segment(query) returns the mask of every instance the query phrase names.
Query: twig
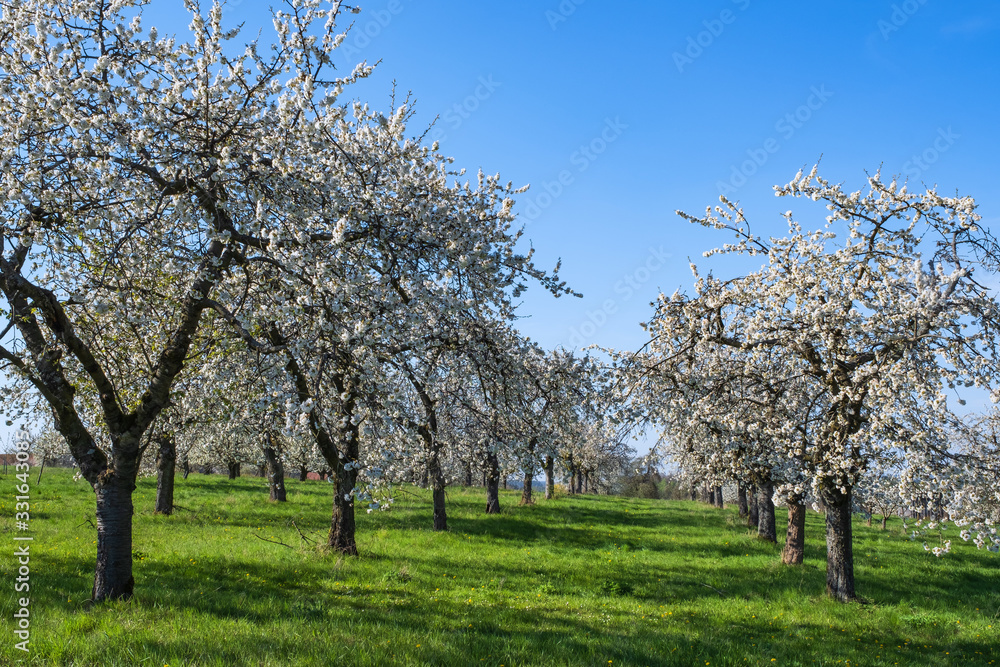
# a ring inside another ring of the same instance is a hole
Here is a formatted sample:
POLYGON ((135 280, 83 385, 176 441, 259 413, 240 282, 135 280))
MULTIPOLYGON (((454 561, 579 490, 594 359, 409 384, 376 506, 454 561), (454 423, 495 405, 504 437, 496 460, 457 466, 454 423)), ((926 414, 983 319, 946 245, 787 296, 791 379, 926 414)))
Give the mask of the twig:
POLYGON ((701 583, 701 585, 711 589, 711 590, 715 591, 721 595, 719 596, 725 596, 724 592, 718 589, 703 583, 701 583))
POLYGON ((260 536, 255 533, 250 533, 255 537, 259 539, 264 541, 281 545, 290 548, 295 549, 291 546, 279 541, 270 540, 266 538, 260 536))
POLYGON ((302 532, 297 526, 294 521, 291 522, 302 539, 308 543, 312 543, 315 544, 316 542, 315 540, 311 540, 305 536, 302 532))
POLYGON ((75 527, 77 528, 81 527, 86 523, 90 523, 91 527, 96 528, 96 527, 89 517, 85 519, 85 521, 75 527))

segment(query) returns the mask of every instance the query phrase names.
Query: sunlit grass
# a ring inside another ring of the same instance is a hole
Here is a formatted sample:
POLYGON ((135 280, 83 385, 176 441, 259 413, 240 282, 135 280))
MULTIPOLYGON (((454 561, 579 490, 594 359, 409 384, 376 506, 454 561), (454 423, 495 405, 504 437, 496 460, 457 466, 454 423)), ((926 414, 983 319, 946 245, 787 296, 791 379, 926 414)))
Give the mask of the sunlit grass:
MULTIPOLYGON (((840 605, 824 598, 822 516, 809 514, 806 564, 789 568, 778 563, 779 547, 756 540, 729 509, 720 511, 698 503, 567 496, 517 508, 518 493, 503 494, 503 514, 486 517, 484 494, 478 489, 448 491, 449 533, 431 532, 429 494, 405 487, 391 512, 358 516, 360 558, 341 559, 322 550, 332 500, 329 483, 288 481, 289 503, 269 504, 263 479, 194 475, 177 483, 175 516, 152 515, 155 480, 143 480, 136 493, 135 542, 136 597, 132 602, 89 607, 96 545, 92 491, 64 470, 46 470, 40 485, 33 485, 30 664, 119 665, 762 665, 1000 665, 1000 560, 961 542, 947 558, 937 559, 903 538, 898 520, 885 532, 856 523, 856 567, 859 591, 869 604, 840 605)), ((13 558, 3 557, 0 665, 24 657, 12 648, 13 558)), ((0 525, 12 545, 13 477, 0 478, 0 525)))

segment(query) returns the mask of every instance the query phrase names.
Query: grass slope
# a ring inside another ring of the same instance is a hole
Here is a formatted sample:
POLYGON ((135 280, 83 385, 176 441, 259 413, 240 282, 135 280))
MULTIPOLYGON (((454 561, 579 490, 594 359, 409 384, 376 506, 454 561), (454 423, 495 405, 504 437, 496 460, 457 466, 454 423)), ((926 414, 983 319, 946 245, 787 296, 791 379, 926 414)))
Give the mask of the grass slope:
POLYGON ((658 665, 1000 665, 1000 560, 961 542, 950 556, 938 560, 901 536, 898 520, 885 532, 855 523, 858 589, 871 603, 842 605, 825 599, 822 516, 809 513, 805 565, 796 568, 779 565, 779 547, 756 540, 730 509, 720 511, 698 503, 565 496, 529 507, 515 507, 519 494, 503 493, 504 514, 484 516, 484 494, 478 489, 448 491, 450 533, 431 532, 429 493, 402 488, 392 512, 359 516, 359 559, 340 559, 304 542, 297 531, 322 542, 332 500, 328 483, 288 481, 289 503, 268 503, 263 479, 193 475, 177 483, 176 502, 184 508, 170 518, 152 515, 156 480, 142 480, 136 493, 135 542, 136 597, 132 602, 89 607, 96 545, 92 492, 66 470, 47 470, 39 486, 32 475, 31 651, 27 658, 13 647, 13 501, 13 475, 0 477, 0 512, 4 541, 0 664, 132 665, 504 665, 658 665))

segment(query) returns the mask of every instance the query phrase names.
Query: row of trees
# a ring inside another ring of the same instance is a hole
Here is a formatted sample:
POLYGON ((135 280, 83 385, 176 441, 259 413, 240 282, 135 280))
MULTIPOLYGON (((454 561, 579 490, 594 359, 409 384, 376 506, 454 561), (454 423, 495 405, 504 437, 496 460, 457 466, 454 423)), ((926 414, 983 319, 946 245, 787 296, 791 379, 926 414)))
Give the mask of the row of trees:
MULTIPOLYGON (((621 399, 630 418, 651 420, 663 429, 661 448, 691 479, 714 486, 729 482, 756 488, 757 499, 789 506, 789 563, 800 559, 806 504, 817 503, 826 513, 828 594, 842 601, 855 598, 851 524, 853 500, 859 491, 869 499, 893 493, 911 506, 936 501, 938 513, 964 526, 963 536, 995 551, 1000 543, 995 526, 1000 498, 995 483, 1000 468, 994 415, 973 421, 953 411, 964 390, 998 393, 1000 305, 987 281, 996 270, 1000 253, 993 237, 980 224, 972 198, 945 197, 932 190, 911 193, 905 184, 871 175, 864 190, 849 192, 821 178, 816 167, 775 190, 776 194, 825 204, 827 218, 819 230, 806 229, 789 210, 787 236, 766 239, 753 234, 741 208, 726 199, 700 217, 680 213, 686 220, 730 234, 734 241, 704 254, 761 258, 761 269, 727 280, 700 274, 694 264, 695 294, 661 295, 646 327, 650 342, 638 352, 613 352, 621 379, 621 399)), ((761 530, 773 540, 773 525, 761 530)))
POLYGON ((275 44, 237 43, 239 31, 224 28, 221 3, 204 12, 191 1, 188 38, 162 37, 142 23, 142 2, 126 0, 0 2, 0 290, 7 323, 0 337, 6 383, 0 389, 3 409, 11 420, 47 412, 95 495, 98 537, 93 600, 129 598, 132 593, 132 495, 144 464, 155 460, 161 476, 161 509, 168 510, 176 461, 204 449, 238 466, 240 447, 256 446, 278 477, 282 466, 321 464, 335 482, 329 547, 344 554, 356 553, 354 510, 358 499, 377 507, 383 483, 418 468, 434 489, 434 526, 445 529, 444 487, 460 461, 475 460, 486 472, 490 511, 496 511, 500 467, 515 461, 523 468, 527 500, 537 466, 545 469, 551 490, 554 461, 563 456, 574 477, 628 457, 617 434, 597 407, 608 378, 593 360, 545 351, 513 330, 515 300, 532 282, 558 296, 574 293, 518 250, 521 233, 512 227, 514 187, 482 172, 470 180, 436 149, 405 133, 412 114, 407 99, 384 115, 358 102, 343 103, 343 90, 372 71, 364 62, 347 75, 333 71, 332 54, 345 37, 336 24, 346 6, 314 0, 291 0, 274 14, 275 44))

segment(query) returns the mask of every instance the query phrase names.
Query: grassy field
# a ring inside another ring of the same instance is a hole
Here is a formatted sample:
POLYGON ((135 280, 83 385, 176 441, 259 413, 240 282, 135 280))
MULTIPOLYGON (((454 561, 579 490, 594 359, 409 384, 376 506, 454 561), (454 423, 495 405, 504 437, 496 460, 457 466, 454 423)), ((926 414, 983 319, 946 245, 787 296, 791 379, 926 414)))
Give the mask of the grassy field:
POLYGON ((328 483, 288 481, 289 503, 269 504, 263 479, 193 475, 177 484, 176 502, 183 508, 170 518, 152 515, 155 480, 143 480, 136 493, 135 546, 136 598, 129 603, 89 606, 96 546, 92 492, 66 470, 46 470, 39 486, 32 475, 31 651, 26 660, 14 643, 13 475, 0 478, 0 522, 4 535, 0 664, 119 665, 486 665, 511 667, 523 665, 1000 665, 1000 559, 960 542, 952 555, 939 560, 902 537, 898 519, 885 532, 856 523, 856 569, 859 591, 869 603, 841 605, 824 598, 822 516, 809 514, 806 564, 789 568, 778 563, 779 547, 756 540, 730 509, 722 511, 697 503, 566 496, 517 508, 518 493, 504 493, 502 515, 485 516, 482 490, 449 490, 449 533, 431 532, 429 493, 402 488, 392 512, 359 516, 359 558, 339 559, 304 541, 297 531, 323 542, 332 494, 328 483))

